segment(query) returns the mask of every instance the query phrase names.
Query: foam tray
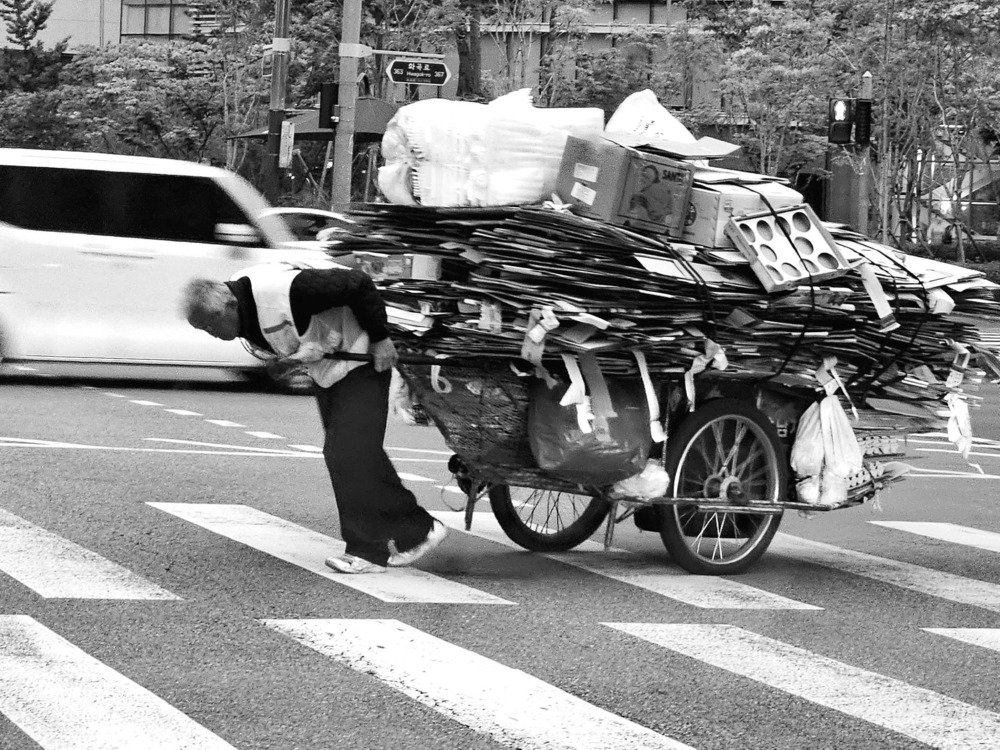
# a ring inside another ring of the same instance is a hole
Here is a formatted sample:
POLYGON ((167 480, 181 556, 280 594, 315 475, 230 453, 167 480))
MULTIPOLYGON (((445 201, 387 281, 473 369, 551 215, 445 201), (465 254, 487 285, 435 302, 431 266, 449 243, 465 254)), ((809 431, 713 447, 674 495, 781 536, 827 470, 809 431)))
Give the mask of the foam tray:
POLYGON ((787 290, 814 281, 843 275, 851 267, 829 233, 809 206, 803 204, 730 218, 724 232, 749 262, 753 271, 768 292, 787 290))

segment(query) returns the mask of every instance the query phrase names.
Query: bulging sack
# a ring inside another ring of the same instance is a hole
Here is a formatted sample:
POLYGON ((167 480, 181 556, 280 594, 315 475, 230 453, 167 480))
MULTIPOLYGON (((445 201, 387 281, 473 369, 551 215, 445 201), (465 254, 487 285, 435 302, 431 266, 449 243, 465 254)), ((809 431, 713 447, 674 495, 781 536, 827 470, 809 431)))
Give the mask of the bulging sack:
POLYGON ((607 378, 607 385, 614 414, 607 419, 607 432, 593 428, 593 419, 582 419, 577 405, 562 406, 560 402, 568 387, 564 383, 550 389, 542 379, 533 381, 529 389, 528 434, 531 450, 539 468, 560 479, 585 485, 606 486, 637 474, 644 469, 652 446, 647 399, 640 381, 607 378), (584 425, 592 427, 589 432, 584 429, 584 425))

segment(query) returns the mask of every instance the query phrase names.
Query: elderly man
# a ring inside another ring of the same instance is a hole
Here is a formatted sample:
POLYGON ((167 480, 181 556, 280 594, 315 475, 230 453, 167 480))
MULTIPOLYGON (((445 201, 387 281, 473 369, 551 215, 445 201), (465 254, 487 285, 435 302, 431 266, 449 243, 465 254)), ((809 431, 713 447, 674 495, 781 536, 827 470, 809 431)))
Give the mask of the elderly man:
POLYGON ((192 279, 183 293, 183 313, 191 325, 225 341, 240 338, 287 361, 304 363, 317 386, 316 392, 325 438, 323 451, 338 507, 346 555, 325 560, 327 565, 341 573, 384 573, 387 565, 397 567, 411 564, 438 546, 445 538, 447 528, 419 506, 413 494, 404 487, 384 449, 391 371, 399 356, 387 330, 385 305, 370 277, 360 271, 341 267, 305 268, 287 263, 273 263, 248 268, 227 281, 192 279), (324 357, 331 352, 371 353, 372 362, 347 361, 324 357))

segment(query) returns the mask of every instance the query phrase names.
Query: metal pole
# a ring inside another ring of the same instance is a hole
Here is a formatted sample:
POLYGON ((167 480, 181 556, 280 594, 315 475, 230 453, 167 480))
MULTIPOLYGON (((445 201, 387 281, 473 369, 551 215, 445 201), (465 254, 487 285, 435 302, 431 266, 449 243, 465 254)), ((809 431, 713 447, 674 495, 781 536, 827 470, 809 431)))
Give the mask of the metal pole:
MULTIPOLYGON (((859 149, 860 168, 858 186, 856 226, 860 232, 866 235, 869 233, 869 219, 871 179, 870 144, 865 144, 859 149)), ((871 101, 873 93, 873 77, 871 71, 866 71, 862 77, 861 94, 860 99, 871 101)))
POLYGON ((285 117, 288 64, 290 49, 289 29, 290 21, 290 0, 276 0, 275 15, 275 28, 273 41, 270 96, 266 152, 262 165, 262 185, 265 196, 272 202, 277 199, 279 191, 279 159, 282 123, 285 117))
POLYGON ((357 101, 358 58, 367 53, 360 44, 360 31, 362 12, 362 0, 344 0, 343 23, 339 52, 340 66, 338 95, 339 117, 335 130, 331 200, 331 210, 343 209, 351 200, 356 105, 357 101))

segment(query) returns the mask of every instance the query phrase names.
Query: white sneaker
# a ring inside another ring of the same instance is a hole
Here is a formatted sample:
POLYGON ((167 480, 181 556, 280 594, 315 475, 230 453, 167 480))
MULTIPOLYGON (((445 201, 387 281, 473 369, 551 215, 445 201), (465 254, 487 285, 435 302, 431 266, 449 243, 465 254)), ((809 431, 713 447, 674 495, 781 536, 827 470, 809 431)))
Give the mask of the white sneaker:
POLYGON ((448 532, 447 527, 439 521, 435 520, 430 531, 425 539, 416 546, 408 550, 391 554, 388 560, 388 565, 392 567, 401 567, 410 565, 418 560, 439 546, 444 540, 448 532))
POLYGON ((385 566, 381 566, 359 557, 346 554, 340 557, 332 557, 325 560, 325 564, 329 567, 341 573, 350 574, 377 573, 385 573, 387 569, 385 566))

